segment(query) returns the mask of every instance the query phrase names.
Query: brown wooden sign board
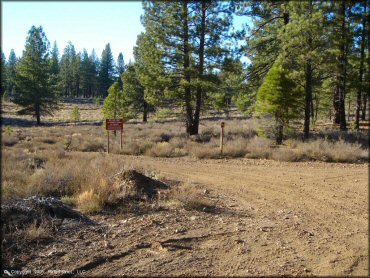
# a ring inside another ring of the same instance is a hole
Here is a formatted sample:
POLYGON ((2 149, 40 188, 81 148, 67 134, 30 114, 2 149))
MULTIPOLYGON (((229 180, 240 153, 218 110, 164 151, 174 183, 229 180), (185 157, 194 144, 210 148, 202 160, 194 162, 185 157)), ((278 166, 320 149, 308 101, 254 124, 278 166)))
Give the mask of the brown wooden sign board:
POLYGON ((110 146, 109 141, 109 131, 112 130, 114 131, 119 130, 121 131, 120 142, 120 148, 122 151, 122 144, 123 126, 123 120, 121 119, 106 119, 107 140, 107 152, 109 153, 110 146))
POLYGON ((123 128, 123 120, 121 119, 106 119, 106 130, 122 130, 123 128))

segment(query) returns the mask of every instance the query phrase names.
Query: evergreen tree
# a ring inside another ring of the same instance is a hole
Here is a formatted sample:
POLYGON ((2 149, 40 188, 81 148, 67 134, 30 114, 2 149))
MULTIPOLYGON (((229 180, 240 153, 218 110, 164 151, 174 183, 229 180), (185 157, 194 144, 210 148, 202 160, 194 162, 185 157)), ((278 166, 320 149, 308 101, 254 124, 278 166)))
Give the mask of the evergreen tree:
POLYGON ((3 96, 6 90, 6 59, 4 54, 1 50, 1 96, 3 96))
POLYGON ((28 34, 23 55, 16 68, 16 77, 15 84, 17 93, 14 98, 15 103, 23 107, 24 108, 18 112, 21 114, 31 114, 35 116, 38 124, 41 124, 41 115, 47 114, 51 115, 53 110, 57 108, 57 97, 56 93, 52 88, 50 76, 49 49, 49 43, 41 26, 37 28, 33 25, 28 33, 28 34))
POLYGON ((7 90, 9 94, 11 94, 15 91, 14 90, 16 75, 16 68, 18 61, 18 60, 14 51, 14 49, 11 49, 8 60, 6 69, 7 83, 7 90))
POLYGON ((224 112, 228 115, 231 106, 236 100, 239 94, 241 94, 245 92, 244 72, 242 63, 236 59, 227 58, 224 62, 221 70, 219 74, 219 79, 220 83, 216 92, 212 94, 213 103, 216 109, 225 111, 224 112))
POLYGON ((116 69, 118 76, 118 82, 119 82, 121 89, 122 87, 122 81, 121 76, 125 69, 123 54, 120 52, 117 59, 117 69, 116 69))
POLYGON ((124 100, 122 90, 120 90, 119 84, 118 82, 114 82, 109 88, 108 92, 108 96, 105 98, 104 102, 103 111, 104 119, 111 118, 120 118, 124 119, 125 110, 125 106, 123 102, 124 100))
POLYGON ((98 75, 100 64, 99 58, 97 56, 94 49, 93 49, 91 53, 88 58, 89 58, 89 75, 90 81, 88 84, 88 96, 91 97, 97 97, 99 96, 98 89, 98 75))
POLYGON ((205 95, 213 86, 213 69, 220 69, 227 50, 224 40, 227 36, 231 23, 231 3, 202 1, 198 2, 185 1, 177 2, 166 2, 148 1, 143 3, 144 13, 142 20, 146 33, 140 37, 140 44, 147 45, 152 52, 138 44, 138 51, 143 51, 139 55, 143 64, 138 67, 138 73, 139 79, 148 93, 147 99, 157 99, 163 96, 168 100, 176 99, 179 104, 184 107, 187 134, 198 134, 200 112, 205 95), (143 77, 144 70, 163 74, 155 76, 151 74, 147 77, 143 77))
POLYGON ((297 86, 301 87, 305 91, 304 98, 305 107, 304 120, 304 136, 307 140, 309 136, 310 126, 310 119, 315 122, 314 105, 314 91, 316 100, 317 95, 320 91, 321 82, 320 78, 324 73, 320 68, 324 60, 324 54, 326 50, 325 39, 323 27, 323 22, 322 3, 309 0, 310 1, 290 2, 287 7, 290 12, 290 17, 289 22, 284 29, 279 32, 278 36, 281 42, 281 54, 284 58, 284 68, 289 68, 290 76, 294 81, 297 86))
POLYGON ((147 122, 148 112, 153 111, 153 106, 147 103, 145 99, 145 92, 144 88, 139 81, 136 74, 135 65, 133 64, 128 64, 126 70, 122 75, 123 91, 124 102, 123 102, 126 107, 127 111, 125 117, 130 118, 137 115, 138 113, 142 113, 142 118, 143 122, 147 122))
POLYGON ((111 51, 110 44, 108 43, 102 53, 100 64, 99 75, 99 86, 100 94, 103 96, 107 96, 107 91, 109 87, 113 84, 114 80, 115 72, 115 68, 113 56, 111 51))
POLYGON ((81 55, 82 54, 78 53, 72 57, 72 92, 74 97, 79 97, 80 95, 80 73, 81 55))
POLYGON ((261 84, 263 79, 276 60, 281 51, 282 46, 282 42, 278 34, 284 30, 290 19, 290 15, 288 7, 288 1, 235 1, 236 15, 251 17, 251 22, 245 25, 239 35, 245 37, 245 44, 241 47, 240 51, 244 53, 251 62, 248 66, 246 76, 247 82, 247 88, 243 93, 238 96, 238 107, 248 113, 253 111, 256 98, 257 91, 261 84))
POLYGON ((63 93, 64 97, 72 97, 73 85, 73 61, 74 63, 76 53, 73 45, 72 42, 68 42, 68 43, 64 50, 63 54, 61 58, 60 67, 60 86, 63 93))
POLYGON ((299 115, 300 107, 298 101, 300 92, 296 87, 294 82, 289 77, 287 71, 282 68, 280 60, 277 60, 266 75, 258 91, 257 95, 256 112, 260 115, 266 114, 272 116, 275 121, 275 138, 277 144, 282 144, 284 134, 283 129, 288 125, 290 120, 298 117, 299 115))
POLYGON ((82 94, 83 97, 86 98, 91 96, 92 85, 94 82, 95 75, 95 71, 92 70, 92 60, 91 62, 87 52, 84 48, 81 56, 80 71, 80 86, 82 94))
POLYGON ((51 62, 50 60, 51 66, 51 74, 58 75, 59 73, 59 52, 56 41, 55 40, 53 47, 51 57, 51 62))

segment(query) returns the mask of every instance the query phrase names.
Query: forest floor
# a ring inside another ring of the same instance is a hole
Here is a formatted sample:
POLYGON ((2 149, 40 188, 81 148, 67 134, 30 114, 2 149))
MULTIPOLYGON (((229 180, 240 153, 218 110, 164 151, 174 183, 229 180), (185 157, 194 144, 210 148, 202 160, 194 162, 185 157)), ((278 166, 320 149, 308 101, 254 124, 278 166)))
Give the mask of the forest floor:
POLYGON ((134 166, 146 167, 158 171, 167 178, 190 182, 201 187, 208 199, 213 201, 217 209, 211 212, 180 210, 155 210, 142 214, 101 214, 90 217, 99 224, 95 226, 71 225, 61 230, 51 242, 22 255, 27 262, 22 269, 48 271, 81 273, 85 275, 172 276, 182 275, 191 276, 306 275, 341 275, 368 276, 368 165, 314 163, 297 163, 242 159, 224 160, 197 160, 186 158, 154 158, 125 156, 125 162, 134 166))
MULTIPOLYGON (((172 184, 191 185, 210 206, 196 209, 165 205, 150 204, 143 210, 126 212, 110 210, 105 210, 89 216, 97 225, 86 225, 74 220, 64 219, 51 235, 31 240, 13 253, 5 253, 7 262, 11 262, 5 274, 57 275, 98 276, 250 276, 273 275, 323 276, 369 276, 369 270, 369 189, 368 185, 369 171, 368 163, 331 163, 315 161, 287 162, 264 159, 232 158, 204 159, 188 156, 170 158, 128 155, 114 153, 109 155, 100 150, 84 152, 77 149, 59 153, 60 159, 51 149, 58 148, 63 149, 64 135, 79 129, 97 139, 102 129, 90 122, 100 120, 92 103, 85 110, 81 109, 81 114, 89 120, 91 128, 87 125, 76 126, 65 120, 70 111, 60 111, 60 122, 67 124, 57 129, 53 126, 33 127, 30 118, 24 123, 10 112, 2 115, 7 125, 14 128, 13 134, 20 131, 20 138, 3 148, 3 169, 6 185, 2 184, 3 189, 17 184, 22 185, 21 175, 30 175, 23 182, 33 181, 35 190, 43 181, 48 187, 52 181, 52 174, 63 165, 71 164, 72 170, 86 171, 83 181, 94 172, 94 168, 89 172, 86 165, 109 168, 115 162, 118 168, 122 166, 158 173, 163 181, 172 184), (45 169, 21 168, 33 156, 45 159, 45 169), (45 181, 37 179, 41 173, 45 173, 45 181), (12 161, 19 163, 15 166, 7 165, 12 161), (92 160, 94 164, 82 164, 92 160)), ((70 168, 65 167, 64 178, 72 173, 70 168)), ((7 198, 15 192, 7 190, 7 198)), ((17 243, 9 242, 10 248, 17 243)), ((103 148, 105 140, 100 138, 103 148)), ((26 195, 19 189, 20 196, 26 195)))

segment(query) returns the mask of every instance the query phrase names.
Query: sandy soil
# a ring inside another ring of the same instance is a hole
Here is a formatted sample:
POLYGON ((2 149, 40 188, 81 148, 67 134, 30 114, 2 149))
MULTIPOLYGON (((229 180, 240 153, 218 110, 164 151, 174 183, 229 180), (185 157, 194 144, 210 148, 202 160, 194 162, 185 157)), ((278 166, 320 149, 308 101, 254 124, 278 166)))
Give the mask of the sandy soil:
POLYGON ((199 160, 188 158, 170 158, 172 159, 125 156, 126 164, 159 172, 168 179, 190 182, 204 190, 204 195, 215 203, 219 210, 212 212, 177 210, 156 210, 143 214, 130 214, 102 215, 92 217, 99 225, 82 227, 72 222, 66 223, 52 242, 36 249, 31 253, 24 253, 16 259, 24 261, 23 270, 39 270, 44 272, 60 274, 65 271, 87 275, 136 275, 155 276, 200 275, 221 276, 276 275, 342 275, 367 276, 368 271, 368 165, 344 164, 312 162, 300 163, 285 163, 267 160, 234 159, 230 160, 199 160))

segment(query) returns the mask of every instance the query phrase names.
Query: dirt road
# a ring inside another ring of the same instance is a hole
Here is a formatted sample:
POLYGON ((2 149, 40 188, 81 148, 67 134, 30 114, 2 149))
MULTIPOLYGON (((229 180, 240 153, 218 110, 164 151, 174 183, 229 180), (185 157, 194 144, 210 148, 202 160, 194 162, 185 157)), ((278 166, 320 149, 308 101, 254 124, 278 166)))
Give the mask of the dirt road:
MULTIPOLYGON (((368 165, 316 163, 285 163, 267 160, 234 159, 230 160, 199 160, 188 158, 175 158, 167 159, 127 156, 124 158, 125 164, 155 171, 169 179, 179 180, 193 183, 207 189, 211 198, 224 209, 222 213, 217 214, 181 211, 176 213, 163 212, 124 220, 111 217, 100 218, 96 216, 95 220, 109 227, 111 249, 107 248, 107 244, 94 249, 94 253, 69 253, 56 263, 54 258, 53 268, 74 265, 74 270, 85 269, 91 275, 207 275, 215 276, 278 275, 346 275, 364 276, 368 274, 368 165)), ((36 265, 35 261, 30 263, 29 268, 36 265)), ((92 235, 89 240, 99 241, 92 235)), ((104 240, 100 234, 95 237, 104 240)), ((79 241, 74 244, 81 244, 81 236, 79 241)))

